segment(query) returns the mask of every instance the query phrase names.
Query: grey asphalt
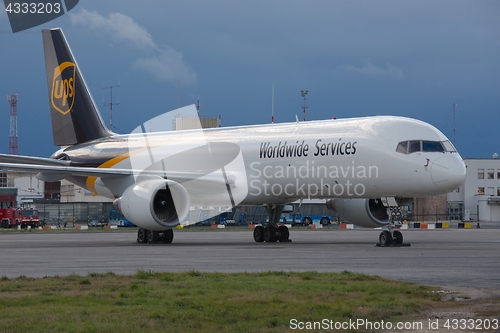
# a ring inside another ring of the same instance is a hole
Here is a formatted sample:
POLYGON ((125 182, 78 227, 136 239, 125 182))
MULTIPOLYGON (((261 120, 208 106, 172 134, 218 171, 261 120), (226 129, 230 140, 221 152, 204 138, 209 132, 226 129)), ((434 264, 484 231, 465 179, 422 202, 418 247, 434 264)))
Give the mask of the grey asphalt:
POLYGON ((500 290, 500 229, 473 229, 403 230, 405 241, 411 243, 411 247, 375 247, 380 230, 300 230, 291 228, 291 243, 255 243, 250 229, 229 230, 175 230, 173 244, 137 244, 135 232, 118 231, 104 232, 6 232, 0 234, 0 276, 15 277, 21 276, 34 277, 75 274, 83 276, 93 272, 113 272, 117 274, 133 274, 139 270, 168 271, 188 271, 249 272, 274 270, 285 271, 303 271, 340 272, 345 270, 431 285, 482 288, 500 290))

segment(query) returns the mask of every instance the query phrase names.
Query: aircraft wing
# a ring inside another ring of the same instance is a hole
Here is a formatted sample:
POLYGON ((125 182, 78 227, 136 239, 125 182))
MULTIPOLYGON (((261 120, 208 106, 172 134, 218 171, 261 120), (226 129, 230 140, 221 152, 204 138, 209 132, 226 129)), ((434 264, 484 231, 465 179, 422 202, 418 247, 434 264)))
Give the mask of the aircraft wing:
MULTIPOLYGON (((142 176, 159 176, 182 183, 194 180, 204 183, 215 185, 226 185, 221 174, 209 175, 205 173, 187 172, 172 172, 156 170, 142 170, 126 169, 104 168, 78 167, 51 165, 24 164, 18 163, 0 163, 0 169, 5 170, 11 170, 33 172, 38 172, 44 174, 56 175, 62 178, 69 176, 79 176, 105 178, 117 178, 131 175, 142 176)), ((233 185, 235 182, 235 176, 227 174, 228 185, 233 185)))

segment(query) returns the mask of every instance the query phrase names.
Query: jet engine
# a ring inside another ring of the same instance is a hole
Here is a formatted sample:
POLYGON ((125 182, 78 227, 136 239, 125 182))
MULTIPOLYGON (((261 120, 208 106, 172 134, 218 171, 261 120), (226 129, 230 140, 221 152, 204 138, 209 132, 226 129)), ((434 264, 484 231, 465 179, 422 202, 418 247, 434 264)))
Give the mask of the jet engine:
POLYGON ((156 178, 141 181, 130 186, 124 191, 122 196, 114 201, 113 206, 122 213, 124 217, 141 228, 160 231, 173 228, 186 218, 189 212, 190 198, 186 189, 180 184, 174 181, 161 178, 156 178))
POLYGON ((326 201, 327 208, 336 212, 344 219, 356 225, 363 227, 370 228, 384 226, 390 223, 389 217, 387 212, 387 208, 380 199, 366 199, 357 198, 353 199, 330 199, 326 201))

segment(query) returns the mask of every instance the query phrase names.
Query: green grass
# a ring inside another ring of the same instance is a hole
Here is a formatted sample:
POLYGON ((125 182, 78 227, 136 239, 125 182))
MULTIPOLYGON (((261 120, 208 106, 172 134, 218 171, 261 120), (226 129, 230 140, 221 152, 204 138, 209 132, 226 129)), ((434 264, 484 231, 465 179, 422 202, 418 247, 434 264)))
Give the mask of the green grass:
POLYGON ((361 318, 389 321, 403 318, 433 307, 439 307, 443 302, 431 287, 401 282, 345 271, 341 273, 294 272, 241 273, 229 274, 192 271, 181 273, 159 273, 151 271, 138 271, 134 276, 123 276, 112 273, 91 273, 86 276, 46 277, 38 279, 24 277, 0 279, 0 332, 196 332, 288 332, 290 319, 295 318, 300 321, 319 321, 325 318, 337 321, 361 318))

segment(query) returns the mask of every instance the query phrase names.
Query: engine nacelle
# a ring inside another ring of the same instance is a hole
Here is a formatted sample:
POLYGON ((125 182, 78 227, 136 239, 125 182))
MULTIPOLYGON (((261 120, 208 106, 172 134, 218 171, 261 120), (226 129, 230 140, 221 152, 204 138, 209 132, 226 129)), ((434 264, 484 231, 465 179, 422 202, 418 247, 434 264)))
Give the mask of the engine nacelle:
POLYGON ((351 199, 331 199, 327 200, 326 205, 328 209, 335 211, 344 219, 358 226, 369 228, 378 227, 387 225, 390 221, 387 213, 387 209, 380 199, 368 199, 355 198, 351 199))
POLYGON ((116 199, 113 204, 115 208, 121 212, 127 220, 144 229, 161 231, 175 227, 186 218, 189 212, 190 198, 186 189, 179 183, 161 178, 155 178, 142 181, 128 187, 120 198, 116 199))

